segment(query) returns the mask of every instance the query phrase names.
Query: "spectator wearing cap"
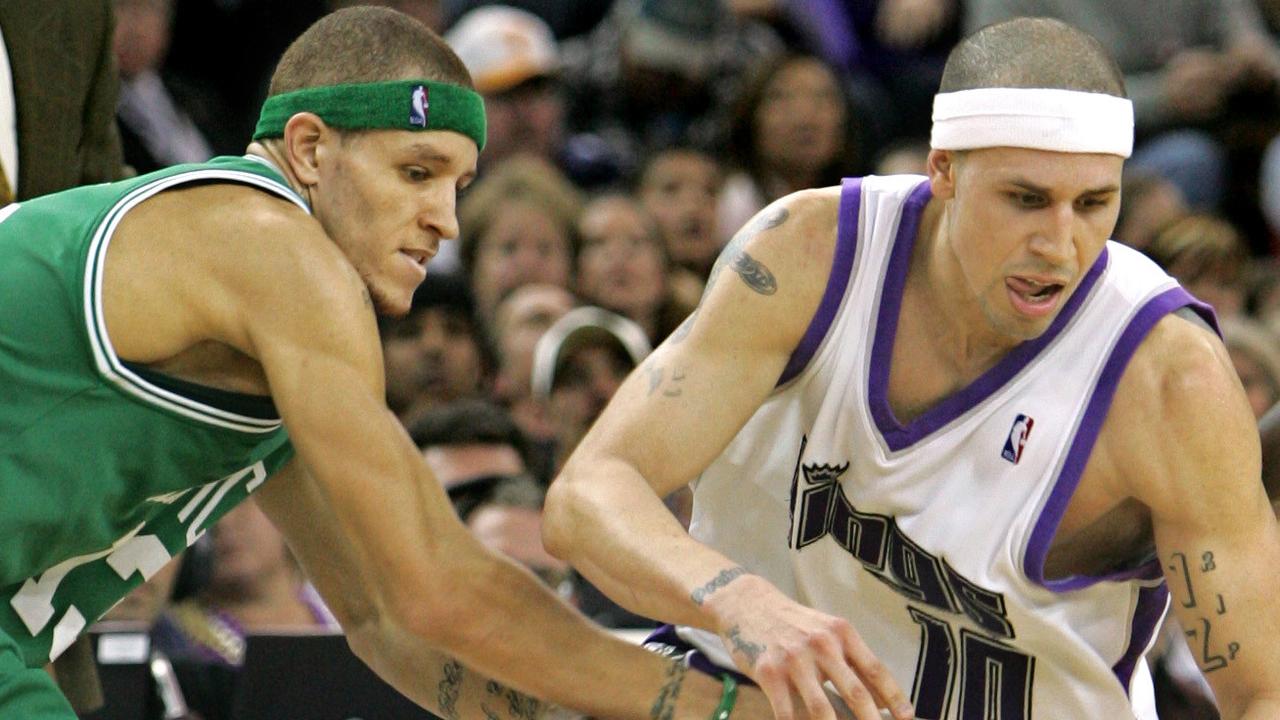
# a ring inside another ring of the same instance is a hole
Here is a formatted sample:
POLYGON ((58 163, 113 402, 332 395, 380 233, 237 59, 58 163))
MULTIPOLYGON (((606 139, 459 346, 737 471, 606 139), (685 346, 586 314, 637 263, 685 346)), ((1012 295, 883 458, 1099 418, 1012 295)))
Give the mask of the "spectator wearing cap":
POLYGON ((544 283, 571 288, 576 244, 576 223, 582 207, 582 196, 556 168, 544 160, 530 156, 512 157, 497 166, 475 183, 459 207, 461 238, 458 248, 463 272, 474 293, 479 314, 485 323, 491 323, 499 300, 519 286, 529 283, 544 283))
POLYGON ((428 276, 415 293, 409 313, 401 318, 384 318, 380 320, 386 379, 387 404, 407 426, 429 408, 466 398, 481 396, 487 391, 493 368, 492 351, 483 327, 476 317, 474 301, 464 279, 447 275, 428 276))
POLYGON ((1221 324, 1223 340, 1255 417, 1261 418, 1263 414, 1280 400, 1280 338, 1272 326, 1241 316, 1224 319, 1221 324))
POLYGON ((716 117, 749 61, 779 51, 783 45, 774 32, 762 23, 740 19, 729 12, 721 0, 616 0, 611 10, 590 35, 563 44, 565 84, 569 92, 571 129, 596 137, 598 149, 627 177, 639 167, 641 158, 652 149, 688 141, 709 141, 715 136, 716 117))
POLYGON ((572 594, 567 565, 546 552, 541 541, 541 512, 545 486, 530 474, 528 468, 529 446, 516 424, 504 410, 486 401, 465 400, 428 411, 411 428, 411 436, 422 452, 426 462, 449 496, 459 516, 480 542, 522 563, 567 598, 572 594))
POLYGON ((628 373, 651 352, 651 345, 641 326, 624 317, 595 306, 583 306, 568 312, 549 328, 535 346, 531 383, 534 397, 547 404, 557 436, 556 466, 557 471, 604 408, 628 373))
POLYGON ((477 91, 484 97, 488 128, 486 147, 480 158, 481 169, 489 168, 518 153, 528 153, 559 165, 565 125, 565 102, 559 81, 559 49, 551 30, 540 18, 526 11, 503 5, 487 5, 468 12, 446 33, 445 38, 469 70, 477 91))

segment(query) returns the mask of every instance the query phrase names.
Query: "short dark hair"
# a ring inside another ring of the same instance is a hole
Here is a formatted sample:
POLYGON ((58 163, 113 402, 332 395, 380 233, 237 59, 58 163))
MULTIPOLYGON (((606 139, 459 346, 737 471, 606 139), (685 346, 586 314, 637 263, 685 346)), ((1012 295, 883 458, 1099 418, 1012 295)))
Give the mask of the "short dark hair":
POLYGON ((442 38, 420 22, 400 12, 385 7, 359 6, 335 11, 315 22, 286 49, 270 81, 269 96, 306 88, 348 83, 360 83, 407 79, 423 79, 440 81, 471 88, 473 84, 466 67, 442 38))
POLYGON ((983 88, 1047 88, 1099 93, 1126 98, 1123 74, 1107 49, 1094 37, 1065 22, 1049 18, 1020 17, 986 26, 961 41, 951 52, 946 63, 939 91, 944 93, 983 88))
POLYGON ((416 445, 423 450, 432 447, 478 444, 507 445, 515 449, 528 467, 529 460, 529 444, 523 433, 508 412, 488 401, 470 399, 460 400, 426 412, 410 427, 410 435, 416 445))

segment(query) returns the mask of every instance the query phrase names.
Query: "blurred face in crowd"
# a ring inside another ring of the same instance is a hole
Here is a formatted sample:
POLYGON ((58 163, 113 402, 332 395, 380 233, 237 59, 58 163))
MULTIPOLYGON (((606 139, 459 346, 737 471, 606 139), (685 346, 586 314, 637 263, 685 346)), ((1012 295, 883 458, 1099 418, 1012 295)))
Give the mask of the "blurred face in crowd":
POLYGON ((113 46, 120 76, 127 79, 142 72, 159 68, 167 52, 170 39, 170 24, 172 12, 172 0, 118 0, 115 4, 115 26, 113 46))
POLYGON ((656 221, 665 243, 668 256, 674 264, 691 269, 701 274, 709 270, 720 250, 716 222, 716 203, 721 181, 720 168, 710 156, 690 150, 675 150, 663 153, 652 161, 641 182, 640 197, 644 206, 656 221))
POLYGON ((1280 378, 1271 378, 1263 364, 1248 351, 1238 347, 1229 347, 1229 356, 1239 376, 1255 418, 1259 418, 1280 399, 1280 378))
POLYGON ((497 206, 484 235, 479 238, 472 275, 472 287, 483 315, 490 318, 500 298, 519 286, 531 283, 543 283, 569 287, 572 268, 572 252, 568 230, 547 211, 533 204, 520 200, 513 200, 497 206))
POLYGON ((756 151, 764 167, 785 176, 817 173, 834 159, 842 147, 846 112, 837 79, 823 63, 813 58, 801 58, 783 66, 767 84, 755 116, 756 151))
POLYGON ((558 86, 552 78, 537 77, 502 92, 485 95, 487 122, 487 140, 482 162, 488 167, 514 154, 527 153, 554 161, 561 144, 564 132, 565 102, 558 86))
POLYGON ((533 353, 537 341, 554 322, 575 306, 575 299, 567 290, 559 286, 544 284, 530 284, 516 289, 500 303, 495 313, 494 336, 501 362, 502 391, 509 396, 524 396, 529 393, 533 353))
POLYGON ((549 398, 550 414, 557 426, 557 438, 561 460, 566 458, 607 404, 633 366, 625 351, 613 341, 593 340, 567 352, 560 362, 549 398))
POLYGON ((238 505, 215 524, 211 531, 213 555, 210 591, 216 595, 241 597, 254 594, 254 588, 282 573, 300 576, 281 534, 258 507, 255 501, 251 499, 238 505))
POLYGON ((578 260, 578 287, 583 299, 620 313, 639 323, 643 327, 650 328, 666 291, 666 258, 653 221, 636 201, 624 196, 609 196, 592 201, 584 211, 580 223, 581 247, 578 260))
POLYGON ((483 368, 478 340, 472 320, 462 309, 446 306, 436 306, 419 310, 389 326, 384 334, 383 345, 389 406, 399 412, 442 404, 461 398, 474 396, 480 392, 483 378, 483 368))

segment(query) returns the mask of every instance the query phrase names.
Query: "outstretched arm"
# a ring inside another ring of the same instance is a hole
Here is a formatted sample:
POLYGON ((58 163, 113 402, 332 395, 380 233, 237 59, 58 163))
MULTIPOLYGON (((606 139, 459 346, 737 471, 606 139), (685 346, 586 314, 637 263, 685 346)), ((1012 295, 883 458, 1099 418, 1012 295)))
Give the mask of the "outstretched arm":
MULTIPOLYGON (((353 649, 402 692, 446 717, 488 717, 486 710, 524 717, 536 707, 469 671, 500 679, 504 686, 597 716, 623 718, 708 717, 719 701, 719 682, 705 676, 686 676, 671 663, 612 637, 554 598, 528 571, 482 547, 463 526, 417 450, 383 402, 382 365, 373 312, 362 280, 311 220, 262 228, 259 236, 278 239, 249 262, 242 259, 222 267, 226 307, 211 303, 217 335, 260 362, 279 410, 307 473, 295 471, 264 486, 264 506, 279 525, 351 638, 353 649)), ((742 709, 749 716, 753 700, 748 693, 742 709)))
POLYGON ((549 490, 543 533, 550 550, 570 562, 608 595, 635 612, 670 622, 706 628, 719 633, 740 668, 762 685, 780 719, 794 716, 793 693, 812 717, 829 718, 833 711, 822 691, 822 681, 830 680, 859 718, 880 718, 877 706, 895 708, 898 717, 910 717, 904 695, 847 622, 800 605, 729 558, 689 537, 658 499, 692 480, 720 453, 770 393, 818 306, 831 267, 838 189, 800 193, 771 205, 734 238, 713 269, 702 304, 682 327, 630 375, 549 490))
POLYGON ((1121 485, 1150 508, 1158 553, 1171 593, 1171 607, 1185 632, 1187 643, 1214 691, 1225 718, 1267 718, 1280 716, 1280 650, 1272 640, 1280 635, 1280 616, 1274 599, 1280 596, 1280 531, 1259 478, 1259 444, 1253 418, 1224 348, 1209 332, 1177 318, 1165 318, 1144 343, 1126 371, 1103 432, 1109 447, 1117 449, 1120 466, 1130 469, 1121 485))

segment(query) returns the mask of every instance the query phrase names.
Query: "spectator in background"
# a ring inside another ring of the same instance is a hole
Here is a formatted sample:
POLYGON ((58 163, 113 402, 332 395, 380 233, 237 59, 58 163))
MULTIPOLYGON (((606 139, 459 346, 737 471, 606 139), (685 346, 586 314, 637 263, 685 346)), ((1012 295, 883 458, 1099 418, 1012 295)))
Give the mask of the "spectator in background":
POLYGON ((1220 319, 1238 315, 1243 311, 1245 300, 1244 271, 1248 255, 1247 250, 1238 232, 1230 223, 1216 216, 1205 214, 1191 214, 1176 220, 1159 231, 1143 251, 1172 276, 1189 292, 1197 298, 1211 305, 1220 319))
POLYGON ((477 181, 460 205, 459 214, 462 235, 458 249, 463 270, 474 293, 480 318, 490 324, 499 299, 525 283, 546 283, 569 288, 571 284, 576 242, 575 228, 582 205, 581 195, 558 170, 544 160, 527 155, 510 159, 477 181))
MULTIPOLYGON (((549 25, 557 38, 562 39, 579 35, 591 31, 609 9, 614 0, 507 0, 505 4, 527 11, 536 15, 549 25)), ((456 23, 458 18, 476 8, 490 4, 494 0, 444 0, 451 23, 456 23)))
POLYGON ((489 387, 494 365, 492 350, 484 328, 475 315, 475 303, 464 280, 453 275, 428 276, 414 294, 410 311, 404 317, 380 319, 388 406, 407 426, 428 409, 462 399, 482 396, 489 387))
MULTIPOLYGON (((115 0, 116 25, 113 45, 121 79, 116 115, 122 140, 125 162, 140 174, 177 164, 206 161, 215 153, 188 109, 201 102, 191 92, 161 71, 171 37, 173 0, 115 0)), ((205 107, 199 114, 207 125, 213 117, 205 107)))
POLYGON ((653 344, 658 343, 677 327, 694 305, 678 306, 669 294, 668 278, 669 264, 657 224, 636 198, 625 194, 608 194, 592 199, 583 210, 578 227, 580 242, 576 271, 578 294, 586 303, 596 305, 620 314, 639 325, 653 344))
POLYGON ((670 293, 677 303, 687 307, 695 306, 722 246, 716 211, 718 196, 723 183, 723 173, 716 159, 707 152, 688 146, 675 146, 651 153, 641 173, 637 194, 643 206, 656 222, 671 266, 667 275, 670 293))
POLYGON ((1122 183, 1123 197, 1113 239, 1140 250, 1145 249, 1160 230, 1190 212, 1181 191, 1171 181, 1156 173, 1140 171, 1125 172, 1122 183))
POLYGON ((887 146, 879 155, 875 163, 874 174, 881 175, 910 174, 923 175, 927 174, 927 158, 930 148, 927 140, 903 140, 887 146))
POLYGON ((529 474, 527 462, 529 446, 511 417, 500 408, 488 402, 473 400, 460 402, 428 412, 412 427, 411 436, 422 451, 424 458, 448 493, 460 518, 481 542, 526 566, 567 599, 572 596, 568 567, 545 551, 541 541, 541 511, 545 486, 529 474))
POLYGON ((569 455, 629 372, 647 356, 652 347, 642 328, 631 320, 598 307, 584 306, 571 310, 554 323, 538 342, 535 351, 531 379, 533 396, 547 405, 556 430, 556 471, 569 455))
POLYGON ((550 482, 553 470, 555 433, 544 404, 533 399, 530 383, 534 351, 537 342, 550 326, 577 304, 576 298, 565 288, 555 285, 534 283, 518 287, 505 297, 496 309, 492 332, 498 360, 493 396, 496 401, 506 408, 529 442, 530 448, 526 461, 531 472, 545 484, 550 482))
POLYGON ((0 3, 0 35, 3 41, 0 68, 0 206, 81 185, 120 179, 123 169, 119 136, 114 122, 117 93, 117 74, 112 55, 113 14, 110 0, 16 0, 0 3))
POLYGON ((502 5, 486 5, 463 15, 444 37, 467 67, 477 90, 484 97, 487 120, 486 150, 479 162, 482 172, 519 153, 528 153, 554 164, 558 163, 564 132, 565 103, 558 78, 559 52, 555 38, 546 23, 531 13, 502 5))
POLYGON ((257 506, 256 500, 250 499, 229 512, 211 528, 210 580, 193 598, 175 604, 167 615, 184 636, 187 648, 180 654, 187 659, 198 658, 212 663, 235 667, 243 663, 246 636, 255 632, 288 628, 315 628, 340 632, 337 623, 302 574, 280 533, 257 506))
POLYGON ((1200 210, 1218 209, 1223 198, 1226 179, 1226 150, 1212 132, 1241 113, 1230 102, 1244 93, 1273 93, 1280 74, 1280 52, 1267 33, 1253 0, 1163 0, 1159 2, 1113 2, 1109 0, 1079 0, 1069 3, 1046 0, 972 0, 966 4, 968 31, 1014 16, 1050 16, 1069 22, 1096 37, 1112 53, 1124 75, 1128 96, 1133 100, 1138 144, 1128 166, 1157 172, 1177 184, 1190 206, 1200 210))
POLYGON ((727 130, 733 169, 722 194, 719 215, 721 230, 730 236, 769 202, 800 189, 837 185, 842 177, 860 174, 860 162, 854 141, 855 123, 849 100, 835 71, 815 56, 789 54, 769 58, 756 67, 733 104, 727 130))
POLYGON ((1261 418, 1263 414, 1280 400, 1280 341, 1273 327, 1242 316, 1223 319, 1221 326, 1223 340, 1242 384, 1255 417, 1261 418))
POLYGON ((623 178, 631 175, 640 166, 642 157, 650 150, 688 141, 707 142, 714 138, 716 117, 749 61, 781 50, 780 40, 766 25, 736 19, 719 0, 617 0, 609 13, 588 37, 563 44, 565 83, 570 95, 570 122, 572 130, 595 135, 623 178))

